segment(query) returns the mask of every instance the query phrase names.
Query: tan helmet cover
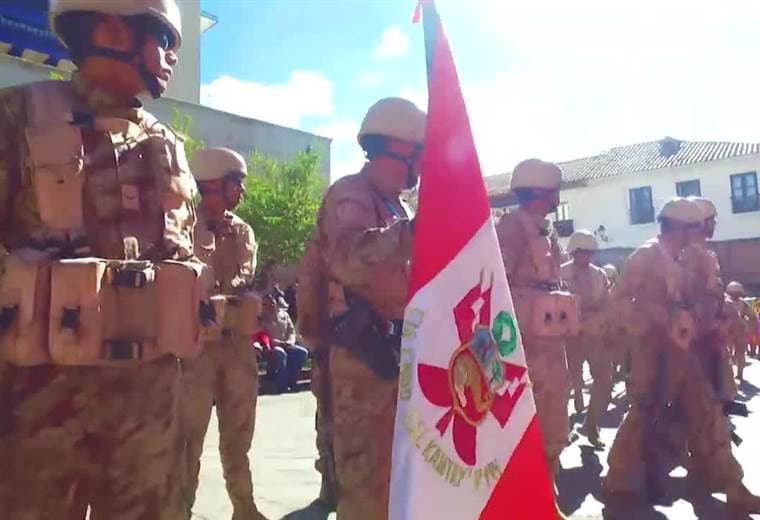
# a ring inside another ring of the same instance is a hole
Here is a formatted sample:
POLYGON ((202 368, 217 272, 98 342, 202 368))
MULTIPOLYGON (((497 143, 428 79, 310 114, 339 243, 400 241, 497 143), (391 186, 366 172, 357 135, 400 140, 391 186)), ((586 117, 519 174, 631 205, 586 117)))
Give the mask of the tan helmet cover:
POLYGON ((412 102, 403 98, 389 97, 380 100, 370 107, 363 121, 357 139, 361 145, 363 136, 372 135, 379 135, 415 143, 424 143, 427 118, 425 112, 420 109, 412 102))
POLYGON ((578 250, 583 250, 594 251, 598 250, 598 242, 595 236, 590 231, 584 230, 578 230, 572 234, 568 242, 567 249, 570 254, 578 250))
POLYGON ((559 165, 533 158, 520 162, 515 168, 512 174, 510 184, 510 189, 524 188, 558 189, 561 183, 563 173, 559 165))
POLYGON ((245 176, 248 174, 247 166, 243 157, 238 153, 232 150, 225 148, 207 148, 198 151, 192 161, 191 170, 197 182, 201 182, 212 181, 222 179, 231 173, 239 173, 245 176))

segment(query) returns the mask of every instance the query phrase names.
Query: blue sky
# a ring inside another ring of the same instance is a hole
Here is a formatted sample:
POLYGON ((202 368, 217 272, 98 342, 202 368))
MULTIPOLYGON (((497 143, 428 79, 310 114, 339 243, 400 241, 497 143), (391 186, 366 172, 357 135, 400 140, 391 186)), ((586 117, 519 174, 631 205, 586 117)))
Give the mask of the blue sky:
MULTIPOLYGON (((720 3, 642 0, 627 6, 603 0, 532 0, 439 0, 438 5, 453 49, 485 175, 508 171, 521 159, 533 155, 557 161, 592 154, 613 146, 658 139, 668 135, 682 139, 754 141, 760 139, 760 3, 752 0, 725 0, 720 3)), ((414 0, 202 0, 203 8, 217 16, 220 23, 202 37, 202 103, 225 110, 333 137, 333 178, 357 171, 362 159, 354 138, 367 107, 382 96, 403 95, 424 106, 426 98, 422 28, 410 23, 414 0)))

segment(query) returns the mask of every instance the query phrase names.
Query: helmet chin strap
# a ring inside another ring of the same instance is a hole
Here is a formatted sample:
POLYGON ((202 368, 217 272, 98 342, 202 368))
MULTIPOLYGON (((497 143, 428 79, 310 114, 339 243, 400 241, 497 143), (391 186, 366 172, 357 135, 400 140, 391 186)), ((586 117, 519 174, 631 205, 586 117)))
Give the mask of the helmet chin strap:
POLYGON ((148 92, 155 100, 161 97, 161 88, 158 80, 146 67, 142 54, 142 49, 146 40, 145 32, 138 26, 132 25, 136 38, 136 51, 128 52, 91 45, 87 45, 86 54, 90 56, 99 56, 115 60, 123 63, 135 68, 148 92))
POLYGON ((418 156, 421 149, 421 146, 416 146, 414 153, 410 156, 406 157, 384 149, 381 154, 405 164, 407 168, 406 181, 405 189, 413 189, 418 184, 418 177, 414 171, 414 163, 418 156))

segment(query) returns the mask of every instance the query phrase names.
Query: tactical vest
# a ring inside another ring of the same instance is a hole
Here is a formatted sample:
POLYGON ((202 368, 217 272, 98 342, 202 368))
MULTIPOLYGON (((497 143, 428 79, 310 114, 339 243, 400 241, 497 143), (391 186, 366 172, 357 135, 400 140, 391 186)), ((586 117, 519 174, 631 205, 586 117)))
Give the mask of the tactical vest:
MULTIPOLYGON (((306 247, 300 268, 297 292, 298 314, 298 331, 305 339, 308 347, 314 348, 329 335, 329 323, 332 318, 348 310, 343 286, 331 272, 323 249, 326 239, 323 228, 325 205, 324 201, 317 215, 316 228, 306 247)), ((372 188, 368 180, 364 179, 366 189, 371 191, 377 228, 391 225, 400 219, 413 217, 413 211, 404 200, 400 200, 402 214, 396 214, 377 191, 372 188)), ((324 200, 329 202, 334 185, 325 193, 324 200)))
POLYGON ((27 87, 27 127, 23 129, 26 145, 21 157, 33 191, 39 220, 22 246, 10 252, 6 265, 6 274, 0 286, 0 346, 9 362, 23 366, 50 363, 69 365, 116 365, 148 361, 169 353, 182 357, 197 355, 200 348, 199 306, 204 296, 204 266, 198 262, 176 261, 192 258, 195 211, 191 202, 197 188, 185 160, 181 139, 148 115, 138 124, 124 119, 100 118, 74 111, 77 103, 71 83, 58 81, 33 84, 27 87))
POLYGON ((524 279, 520 276, 513 276, 509 281, 519 325, 523 334, 540 338, 559 339, 580 334, 580 315, 578 299, 571 293, 560 290, 560 247, 555 236, 533 236, 528 230, 524 215, 516 214, 504 218, 518 218, 525 249, 522 253, 525 263, 522 268, 526 270, 530 267, 533 272, 532 279, 524 279))

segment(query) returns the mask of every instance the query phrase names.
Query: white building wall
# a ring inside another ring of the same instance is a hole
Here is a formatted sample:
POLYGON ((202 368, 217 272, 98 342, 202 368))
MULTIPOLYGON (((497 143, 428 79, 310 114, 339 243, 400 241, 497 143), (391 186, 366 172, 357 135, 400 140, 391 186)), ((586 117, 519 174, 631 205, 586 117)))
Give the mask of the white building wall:
POLYGON ((166 96, 172 98, 196 104, 200 102, 200 65, 201 53, 200 46, 201 42, 200 25, 201 10, 200 5, 200 0, 178 0, 182 15, 183 42, 178 54, 179 62, 174 72, 172 80, 167 90, 166 96))
POLYGON ((630 225, 628 190, 635 187, 651 186, 655 214, 664 201, 676 195, 676 182, 699 179, 703 196, 709 198, 716 204, 718 211, 718 223, 714 240, 719 241, 760 237, 760 211, 732 214, 730 176, 734 174, 760 170, 760 155, 733 158, 682 167, 663 169, 590 181, 586 185, 562 190, 560 199, 569 204, 569 217, 574 220, 574 228, 595 231, 601 224, 606 228, 607 242, 600 242, 601 248, 636 247, 658 233, 657 222, 630 225))

